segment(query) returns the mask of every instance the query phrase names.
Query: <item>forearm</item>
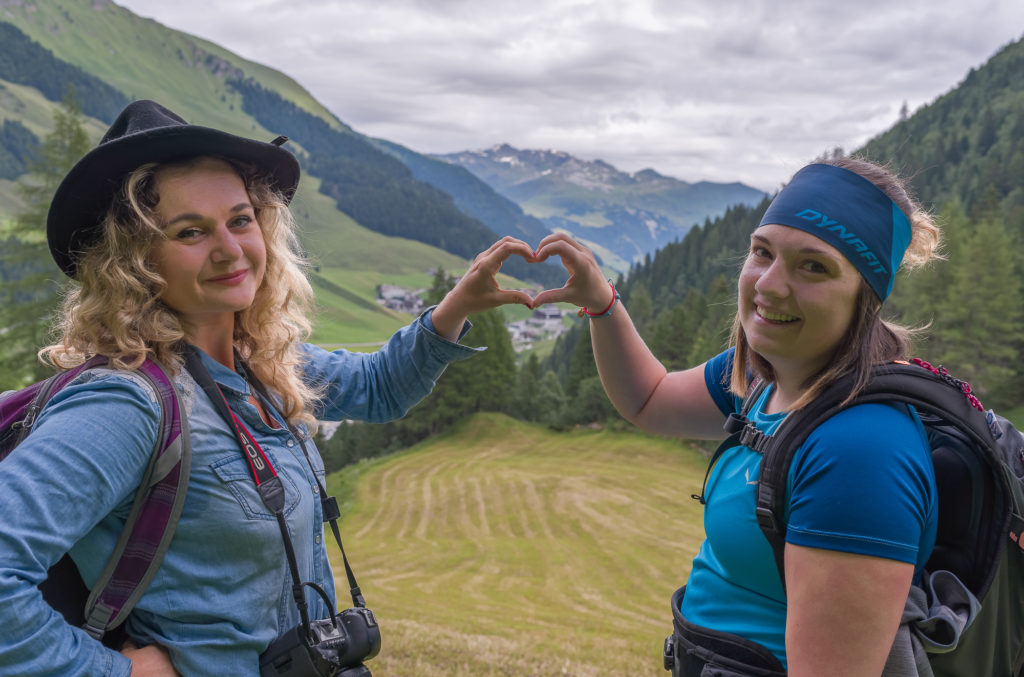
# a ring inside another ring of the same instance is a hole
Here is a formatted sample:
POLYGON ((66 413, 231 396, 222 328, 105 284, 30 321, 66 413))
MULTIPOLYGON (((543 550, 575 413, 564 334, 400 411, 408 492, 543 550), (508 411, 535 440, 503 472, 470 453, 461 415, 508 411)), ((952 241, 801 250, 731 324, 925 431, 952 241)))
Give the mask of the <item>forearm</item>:
MULTIPOLYGON (((303 347, 306 353, 305 378, 313 387, 325 387, 324 397, 318 404, 317 416, 323 420, 338 420, 349 419, 381 423, 399 418, 430 392, 449 363, 474 356, 478 349, 460 345, 442 336, 437 330, 431 331, 425 313, 394 334, 385 346, 373 353, 355 353, 341 349, 331 353, 308 345, 303 347)), ((456 341, 466 328, 464 323, 455 337, 456 341)), ((435 321, 435 314, 428 310, 432 325, 435 321)))
POLYGON ((458 340, 468 317, 467 313, 459 302, 460 290, 454 289, 440 301, 431 314, 431 320, 435 332, 440 336, 450 341, 454 342, 458 340))
POLYGON ((72 676, 110 676, 127 677, 131 668, 129 659, 104 647, 80 630, 70 626, 44 602, 38 589, 15 572, 3 569, 0 573, 0 622, 4 628, 0 642, 0 675, 16 675, 20 677, 45 676, 58 674, 72 676))
POLYGON ((667 373, 664 367, 651 352, 635 328, 623 304, 618 303, 611 315, 590 319, 591 340, 597 369, 608 397, 619 413, 628 420, 635 423, 656 389, 667 373))

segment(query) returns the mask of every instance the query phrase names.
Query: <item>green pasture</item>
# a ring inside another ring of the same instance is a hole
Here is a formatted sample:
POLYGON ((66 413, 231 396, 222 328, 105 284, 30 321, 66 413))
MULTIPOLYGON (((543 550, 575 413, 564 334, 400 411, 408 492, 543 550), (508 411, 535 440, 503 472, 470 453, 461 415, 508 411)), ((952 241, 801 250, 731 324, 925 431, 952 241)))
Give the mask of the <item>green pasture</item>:
MULTIPOLYGON (((669 595, 686 580, 691 561, 703 536, 700 507, 689 495, 699 490, 706 462, 699 452, 678 442, 631 433, 585 430, 558 433, 495 414, 477 414, 451 432, 393 456, 359 464, 329 477, 329 489, 344 499, 342 527, 346 549, 368 603, 381 619, 384 649, 370 664, 375 676, 579 675, 661 675, 661 646, 671 627, 669 595)), ((336 545, 331 552, 341 599, 347 587, 336 545)))

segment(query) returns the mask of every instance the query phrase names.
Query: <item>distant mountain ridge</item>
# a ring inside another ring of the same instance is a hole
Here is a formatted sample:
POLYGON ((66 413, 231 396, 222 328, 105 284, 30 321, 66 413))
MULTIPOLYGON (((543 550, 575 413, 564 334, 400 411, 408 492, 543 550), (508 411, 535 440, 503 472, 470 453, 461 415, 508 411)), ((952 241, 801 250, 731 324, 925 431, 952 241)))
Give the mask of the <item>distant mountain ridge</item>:
POLYGON ((629 174, 601 160, 587 161, 563 151, 549 150, 521 150, 504 143, 484 150, 444 154, 437 157, 465 168, 553 230, 564 230, 596 246, 609 266, 622 272, 647 254, 683 237, 692 226, 716 217, 733 205, 756 205, 764 196, 763 192, 740 183, 685 182, 648 169, 629 174))
POLYGON ((491 186, 460 166, 413 152, 395 143, 378 139, 374 141, 378 148, 394 156, 406 165, 416 179, 430 184, 450 194, 460 209, 494 227, 497 232, 518 237, 534 245, 551 232, 541 221, 525 213, 516 203, 495 191, 491 186))

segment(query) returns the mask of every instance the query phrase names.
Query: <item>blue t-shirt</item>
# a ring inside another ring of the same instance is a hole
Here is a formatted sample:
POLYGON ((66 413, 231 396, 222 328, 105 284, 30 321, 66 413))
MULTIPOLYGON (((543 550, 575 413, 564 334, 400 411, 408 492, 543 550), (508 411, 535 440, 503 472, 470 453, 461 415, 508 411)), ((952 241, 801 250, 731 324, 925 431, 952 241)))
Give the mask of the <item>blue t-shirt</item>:
MULTIPOLYGON (((914 564, 918 576, 934 545, 937 521, 936 487, 928 443, 920 420, 903 404, 864 404, 842 411, 819 426, 796 452, 787 481, 787 542, 803 546, 880 557, 914 564)), ((745 446, 737 446, 724 452, 708 477, 704 521, 706 538, 692 566, 681 611, 690 622, 717 630, 737 634, 767 647, 785 664, 786 602, 773 553, 755 519, 756 491, 762 455, 745 446)), ((733 356, 731 349, 707 362, 705 382, 714 401, 725 415, 740 410, 741 400, 727 391, 733 356)), ((785 413, 767 414, 762 412, 771 392, 770 386, 747 416, 760 430, 770 435, 785 418, 785 413)))

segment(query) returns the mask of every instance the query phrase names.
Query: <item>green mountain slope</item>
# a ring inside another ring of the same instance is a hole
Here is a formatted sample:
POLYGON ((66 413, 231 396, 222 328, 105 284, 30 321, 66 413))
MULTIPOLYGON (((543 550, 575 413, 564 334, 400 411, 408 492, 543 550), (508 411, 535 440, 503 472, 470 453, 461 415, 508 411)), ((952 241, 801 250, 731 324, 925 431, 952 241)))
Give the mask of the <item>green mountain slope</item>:
MULTIPOLYGON (((239 82, 261 88, 289 106, 304 120, 316 120, 322 132, 337 138, 350 138, 362 143, 381 158, 395 161, 366 142, 313 99, 302 87, 284 74, 246 60, 208 42, 139 17, 113 3, 101 0, 27 0, 0 6, 0 22, 6 30, 30 39, 45 57, 23 65, 7 80, 0 71, 0 121, 17 122, 39 139, 48 134, 59 94, 47 85, 54 78, 33 64, 53 61, 59 75, 80 74, 106 84, 127 99, 150 98, 162 102, 190 121, 269 141, 280 133, 295 137, 291 130, 279 128, 258 109, 249 114, 239 82)), ((306 169, 294 207, 304 227, 304 241, 326 279, 333 276, 347 293, 339 296, 319 288, 324 322, 316 338, 335 343, 382 340, 409 319, 378 307, 372 302, 373 288, 367 281, 401 277, 413 287, 428 287, 436 266, 460 274, 468 265, 466 258, 498 237, 483 224, 451 207, 453 219, 471 222, 481 246, 476 250, 453 254, 436 246, 375 232, 337 208, 334 200, 321 193, 325 175, 310 171, 311 150, 301 144, 318 142, 318 138, 293 140, 288 145, 306 169), (355 303, 352 299, 370 297, 370 303, 355 303)), ((0 223, 20 208, 19 196, 10 178, 0 179, 0 223)), ((85 123, 90 137, 97 140, 109 124, 109 111, 91 107, 85 123)), ((435 195, 409 203, 409 210, 430 213, 430 200, 451 205, 451 198, 423 183, 435 195)), ((424 231, 443 231, 443 223, 418 220, 415 225, 424 231)), ((2 55, 16 44, 0 42, 0 69, 5 61, 2 55)), ((448 237, 458 243, 466 238, 448 237)))
POLYGON ((997 212, 1017 236, 1024 236, 1024 42, 1024 38, 1007 45, 980 68, 971 70, 960 84, 946 94, 915 112, 913 116, 868 142, 862 151, 870 157, 893 160, 911 180, 915 192, 927 204, 937 206, 954 199, 962 203, 967 212, 976 214, 987 210, 997 212))

